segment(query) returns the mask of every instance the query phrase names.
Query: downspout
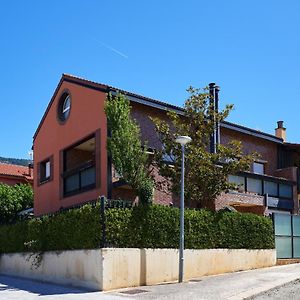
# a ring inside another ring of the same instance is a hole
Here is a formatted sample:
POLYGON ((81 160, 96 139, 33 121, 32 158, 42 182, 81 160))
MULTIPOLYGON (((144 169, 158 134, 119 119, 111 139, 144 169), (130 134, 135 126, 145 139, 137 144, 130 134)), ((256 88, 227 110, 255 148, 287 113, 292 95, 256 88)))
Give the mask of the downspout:
MULTIPOLYGON (((108 199, 112 199, 112 184, 113 186, 112 179, 112 161, 111 156, 107 150, 107 197, 108 199)), ((110 131, 107 126, 107 140, 110 136, 111 138, 111 131, 110 131)), ((107 97, 111 91, 112 90, 108 89, 106 95, 107 93, 107 97)), ((106 124, 107 122, 107 117, 106 119, 106 124)), ((107 149, 107 145, 106 148, 107 149)))

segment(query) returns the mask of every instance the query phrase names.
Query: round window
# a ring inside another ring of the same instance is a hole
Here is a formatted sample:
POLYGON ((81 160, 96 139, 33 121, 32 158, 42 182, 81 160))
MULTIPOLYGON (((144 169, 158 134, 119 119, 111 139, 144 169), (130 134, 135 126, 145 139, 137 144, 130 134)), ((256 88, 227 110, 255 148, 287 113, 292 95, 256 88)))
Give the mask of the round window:
POLYGON ((68 93, 64 93, 61 98, 58 107, 58 116, 59 120, 63 122, 66 121, 69 116, 71 108, 71 98, 69 94, 68 93))

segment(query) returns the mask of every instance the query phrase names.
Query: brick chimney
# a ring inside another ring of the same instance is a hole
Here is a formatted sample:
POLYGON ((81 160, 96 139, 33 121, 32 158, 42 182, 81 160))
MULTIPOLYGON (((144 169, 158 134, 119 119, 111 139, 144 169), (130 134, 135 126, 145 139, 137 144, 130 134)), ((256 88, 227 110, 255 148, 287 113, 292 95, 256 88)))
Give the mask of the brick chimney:
POLYGON ((277 124, 277 128, 275 129, 275 133, 276 137, 281 138, 282 138, 285 143, 286 141, 286 129, 287 128, 283 127, 283 121, 278 121, 277 124))

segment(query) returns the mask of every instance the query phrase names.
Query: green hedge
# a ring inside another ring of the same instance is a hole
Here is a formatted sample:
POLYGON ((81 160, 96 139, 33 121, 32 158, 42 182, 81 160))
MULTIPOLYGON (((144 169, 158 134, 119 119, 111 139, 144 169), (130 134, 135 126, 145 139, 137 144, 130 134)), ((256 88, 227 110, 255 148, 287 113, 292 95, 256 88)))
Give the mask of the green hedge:
MULTIPOLYGON (((81 208, 72 210, 49 217, 36 218, 25 222, 0 227, 0 252, 46 251, 53 250, 84 249, 98 248, 101 244, 102 236, 100 213, 100 204, 94 206, 86 205, 81 208)), ((274 248, 274 238, 272 220, 252 214, 245 214, 230 212, 214 212, 202 210, 185 209, 185 248, 194 249, 225 248, 263 249, 274 248)), ((158 205, 142 206, 123 209, 114 208, 106 210, 105 216, 106 220, 106 229, 107 245, 111 247, 158 248, 178 248, 179 242, 179 209, 158 205)))

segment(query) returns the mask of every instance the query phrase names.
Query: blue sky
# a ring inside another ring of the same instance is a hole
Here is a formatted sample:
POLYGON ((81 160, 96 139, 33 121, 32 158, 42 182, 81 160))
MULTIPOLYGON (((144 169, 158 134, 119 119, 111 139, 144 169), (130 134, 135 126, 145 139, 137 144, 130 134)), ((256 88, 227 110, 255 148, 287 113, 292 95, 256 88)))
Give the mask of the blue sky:
POLYGON ((62 73, 67 73, 104 83, 181 106, 187 96, 186 90, 187 86, 203 87, 212 81, 221 86, 221 104, 232 103, 236 106, 228 120, 273 134, 277 120, 285 120, 288 142, 300 142, 300 137, 298 116, 300 95, 299 83, 300 65, 300 1, 294 0, 281 1, 265 0, 164 1, 117 0, 105 1, 55 1, 2 1, 0 5, 0 33, 1 39, 0 56, 1 102, 0 117, 2 125, 0 151, 0 156, 26 158, 32 144, 32 137, 62 73))

